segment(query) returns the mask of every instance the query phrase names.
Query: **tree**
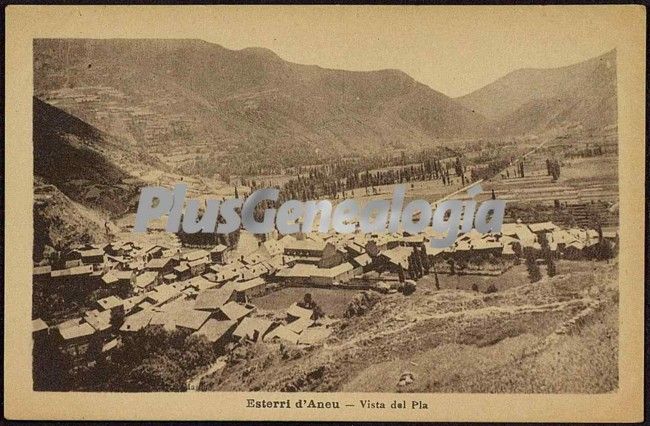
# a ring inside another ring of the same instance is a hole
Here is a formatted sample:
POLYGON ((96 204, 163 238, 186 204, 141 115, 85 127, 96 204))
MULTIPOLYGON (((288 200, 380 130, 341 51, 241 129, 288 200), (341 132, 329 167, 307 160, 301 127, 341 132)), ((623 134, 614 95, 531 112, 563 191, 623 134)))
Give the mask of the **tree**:
POLYGON ((43 251, 42 255, 42 259, 46 260, 47 264, 54 266, 58 266, 60 259, 61 255, 60 251, 56 250, 52 247, 48 245, 45 245, 43 251))
POLYGON ((447 263, 449 264, 450 268, 450 275, 454 275, 455 273, 455 263, 453 259, 449 259, 447 263))
POLYGON ((547 274, 550 278, 551 277, 555 276, 557 273, 555 262, 552 256, 549 256, 546 261, 547 267, 547 274))
POLYGON ((73 365, 73 360, 71 356, 59 349, 54 333, 34 340, 33 353, 33 386, 35 391, 67 391, 71 390, 72 378, 69 372, 73 365))
POLYGON ((437 290, 440 290, 440 286, 439 279, 436 268, 435 267, 435 263, 436 262, 432 263, 433 268, 435 285, 437 290))
POLYGON ((550 277, 555 276, 557 273, 552 251, 551 251, 546 234, 541 234, 540 238, 540 242, 542 253, 542 257, 544 258, 547 268, 547 275, 550 277))
POLYGON ((212 344, 204 336, 190 335, 186 337, 182 350, 178 350, 179 355, 174 358, 184 372, 195 372, 207 363, 215 362, 217 355, 212 344))
POLYGON ((598 260, 606 260, 611 259, 614 255, 614 251, 611 243, 603 237, 602 227, 599 222, 596 226, 596 229, 598 233, 598 242, 595 247, 594 253, 594 257, 598 260))
POLYGON ((430 273, 430 269, 431 265, 428 257, 424 248, 421 248, 419 251, 424 274, 428 275, 430 273))
POLYGON ((130 371, 125 379, 125 390, 139 392, 164 391, 181 391, 185 390, 185 382, 183 372, 178 364, 171 359, 164 355, 157 354, 145 360, 130 371))
POLYGON ((405 279, 405 276, 403 267, 401 263, 397 266, 399 266, 398 271, 398 275, 399 281, 400 283, 404 283, 405 279))
POLYGON ((151 326, 137 332, 123 335, 122 344, 112 351, 110 359, 99 359, 96 368, 87 375, 94 377, 94 390, 115 391, 119 392, 130 391, 180 391, 185 390, 187 380, 196 374, 198 370, 211 364, 216 358, 218 354, 213 345, 201 336, 194 336, 183 330, 167 331, 162 326, 151 326))
POLYGON ((407 269, 408 277, 413 280, 417 279, 415 270, 414 263, 411 261, 409 261, 408 267, 407 269))
POLYGON ((348 306, 344 315, 348 318, 365 314, 369 310, 378 302, 380 298, 375 292, 364 290, 353 297, 348 306))
POLYGON ((539 267, 536 262, 534 254, 530 250, 526 252, 526 265, 528 272, 529 278, 532 283, 539 281, 542 277, 539 267))
POLYGON ((412 264, 413 268, 414 277, 417 278, 421 278, 423 275, 423 267, 421 263, 421 259, 419 255, 419 252, 417 248, 414 248, 414 250, 410 256, 409 264, 412 264))
POLYGON ((416 288, 415 282, 413 281, 406 281, 402 287, 401 285, 401 292, 405 295, 409 295, 415 292, 416 288))
POLYGON ((610 241, 604 239, 599 243, 598 244, 597 251, 598 259, 601 260, 606 260, 610 259, 615 256, 614 255, 614 250, 610 241))
POLYGON ((313 301, 311 293, 305 293, 301 302, 298 302, 298 306, 300 306, 306 309, 311 309, 313 305, 313 301))

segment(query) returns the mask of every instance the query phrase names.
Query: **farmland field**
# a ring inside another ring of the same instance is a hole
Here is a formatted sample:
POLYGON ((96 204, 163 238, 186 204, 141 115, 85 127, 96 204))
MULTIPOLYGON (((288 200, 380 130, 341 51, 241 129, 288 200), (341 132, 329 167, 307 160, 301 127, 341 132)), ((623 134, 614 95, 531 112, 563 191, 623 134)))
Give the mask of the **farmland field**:
POLYGON ((562 173, 559 180, 569 183, 574 184, 582 182, 618 182, 618 158, 615 154, 596 157, 570 159, 565 161, 565 166, 562 170, 562 173))
POLYGON ((306 293, 310 293, 313 299, 322 309, 326 315, 339 318, 343 316, 351 299, 358 292, 354 290, 311 288, 301 288, 291 287, 281 289, 277 291, 255 299, 252 302, 261 309, 272 311, 284 311, 293 303, 302 300, 306 293))
MULTIPOLYGON (((479 292, 485 292, 490 285, 494 285, 498 292, 515 287, 529 284, 528 274, 525 266, 523 263, 519 265, 515 265, 499 276, 457 275, 438 274, 440 289, 448 289, 471 290, 473 284, 477 284, 479 292)), ((586 261, 556 260, 556 268, 558 274, 574 274, 589 273, 600 266, 598 262, 586 261)), ((431 290, 435 290, 435 281, 433 275, 427 275, 418 281, 418 291, 431 290)), ((544 276, 546 273, 546 267, 540 264, 540 270, 544 276)))
MULTIPOLYGON (((499 291, 528 283, 526 267, 522 264, 514 266, 500 276, 457 275, 438 274, 440 289, 450 289, 471 290, 473 284, 477 284, 478 288, 480 292, 485 292, 490 285, 494 285, 499 291)), ((433 275, 427 275, 418 281, 418 287, 417 291, 431 290, 435 290, 435 281, 433 275)))

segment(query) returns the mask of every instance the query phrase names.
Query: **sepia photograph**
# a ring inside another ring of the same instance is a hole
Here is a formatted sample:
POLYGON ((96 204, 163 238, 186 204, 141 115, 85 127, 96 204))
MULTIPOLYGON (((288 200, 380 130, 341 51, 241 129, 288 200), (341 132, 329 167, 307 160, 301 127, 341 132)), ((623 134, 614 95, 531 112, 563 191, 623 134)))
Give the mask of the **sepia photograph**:
MULTIPOLYGON (((385 410, 404 410, 431 420, 438 409, 426 395, 615 396, 621 394, 622 361, 621 322, 630 308, 622 303, 622 285, 643 300, 643 241, 635 250, 640 256, 635 283, 619 279, 627 253, 624 246, 624 186, 643 181, 643 121, 635 120, 635 135, 620 132, 631 94, 620 52, 631 47, 605 32, 620 10, 550 8, 547 13, 535 8, 324 8, 323 20, 316 20, 318 8, 298 8, 281 15, 264 8, 217 8, 193 33, 185 18, 167 35, 105 35, 88 30, 63 36, 45 32, 29 38, 32 83, 28 100, 31 139, 15 141, 28 156, 30 220, 20 224, 30 236, 29 282, 15 282, 28 292, 31 321, 29 392, 125 395, 156 393, 213 395, 242 392, 237 408, 258 411, 360 409, 375 417, 385 410), (621 162, 634 149, 638 166, 621 162)), ((637 199, 641 222, 625 226, 643 230, 643 194, 626 192, 637 199)), ((90 10, 100 20, 111 15, 109 9, 90 10)), ((646 68, 644 55, 633 66, 646 68)), ((646 50, 642 34, 637 49, 646 50)))

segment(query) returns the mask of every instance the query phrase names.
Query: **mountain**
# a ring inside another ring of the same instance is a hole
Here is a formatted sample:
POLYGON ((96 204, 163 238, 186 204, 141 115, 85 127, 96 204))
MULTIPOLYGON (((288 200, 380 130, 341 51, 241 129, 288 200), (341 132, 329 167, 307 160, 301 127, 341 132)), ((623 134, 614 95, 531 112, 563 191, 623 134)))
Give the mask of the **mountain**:
POLYGON ((396 149, 430 147, 436 145, 436 139, 483 135, 492 132, 492 123, 479 113, 471 112, 456 101, 396 70, 361 72, 336 70, 287 62, 269 50, 260 48, 233 50, 199 40, 109 40, 50 39, 34 41, 34 84, 37 97, 79 117, 95 127, 135 145, 146 146, 151 153, 172 167, 181 168, 200 161, 216 163, 235 172, 266 165, 312 164, 326 158, 386 152, 396 149))
POLYGON ((513 72, 478 90, 456 99, 465 107, 495 121, 498 128, 503 132, 513 134, 538 131, 561 126, 581 125, 587 128, 604 126, 617 123, 616 56, 617 51, 613 50, 602 55, 574 65, 551 69, 521 69, 513 72))
POLYGON ((85 122, 65 112, 34 98, 33 110, 34 176, 43 185, 52 185, 73 201, 96 211, 106 218, 110 216, 119 216, 134 205, 137 200, 142 181, 134 177, 121 166, 117 162, 128 163, 134 171, 142 167, 141 161, 148 157, 120 141, 102 132, 85 122))
POLYGON ((76 243, 98 243, 106 241, 106 237, 103 218, 100 214, 73 201, 59 190, 56 186, 44 183, 41 178, 37 177, 35 182, 33 211, 34 215, 34 249, 33 254, 35 260, 40 260, 46 246, 59 250, 63 250, 76 243))
POLYGON ((524 69, 513 72, 479 90, 454 100, 396 70, 353 72, 292 63, 263 48, 232 50, 200 40, 122 39, 40 39, 34 41, 34 93, 36 97, 74 116, 121 143, 125 149, 146 151, 150 161, 184 175, 222 176, 278 172, 282 167, 311 164, 344 157, 380 154, 394 154, 395 150, 428 148, 445 144, 447 139, 541 132, 554 128, 580 125, 587 128, 616 124, 616 51, 577 64, 554 69, 524 69))

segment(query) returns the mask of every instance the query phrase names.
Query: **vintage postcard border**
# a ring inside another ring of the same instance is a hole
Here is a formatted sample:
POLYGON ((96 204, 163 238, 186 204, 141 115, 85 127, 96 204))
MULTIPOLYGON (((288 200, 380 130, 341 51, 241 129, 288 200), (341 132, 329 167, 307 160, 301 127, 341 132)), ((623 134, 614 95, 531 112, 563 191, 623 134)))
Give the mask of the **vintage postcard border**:
MULTIPOLYGON (((643 366, 644 222, 645 14, 643 6, 512 6, 513 14, 521 7, 538 7, 541 15, 559 9, 570 14, 606 16, 609 23, 608 36, 617 41, 618 69, 619 146, 621 243, 620 256, 620 349, 619 358, 620 386, 617 393, 595 395, 445 394, 255 393, 255 397, 281 400, 313 398, 318 401, 338 401, 343 404, 369 398, 388 403, 395 399, 427 401, 429 410, 371 410, 358 408, 324 409, 246 409, 247 393, 186 393, 118 394, 33 392, 31 375, 31 329, 32 171, 32 39, 37 38, 201 38, 200 30, 222 7, 192 7, 10 6, 6 11, 6 141, 5 343, 5 416, 10 419, 181 419, 420 420, 509 421, 640 421, 643 417, 643 366), (197 34, 182 33, 174 23, 196 21, 197 34)), ((267 7, 239 6, 268 17, 282 13, 295 14, 297 19, 315 19, 318 13, 357 13, 362 6, 340 7, 267 7)), ((429 13, 428 8, 402 7, 380 7, 381 13, 429 13)), ((458 7, 461 14, 489 13, 490 7, 458 7)))

